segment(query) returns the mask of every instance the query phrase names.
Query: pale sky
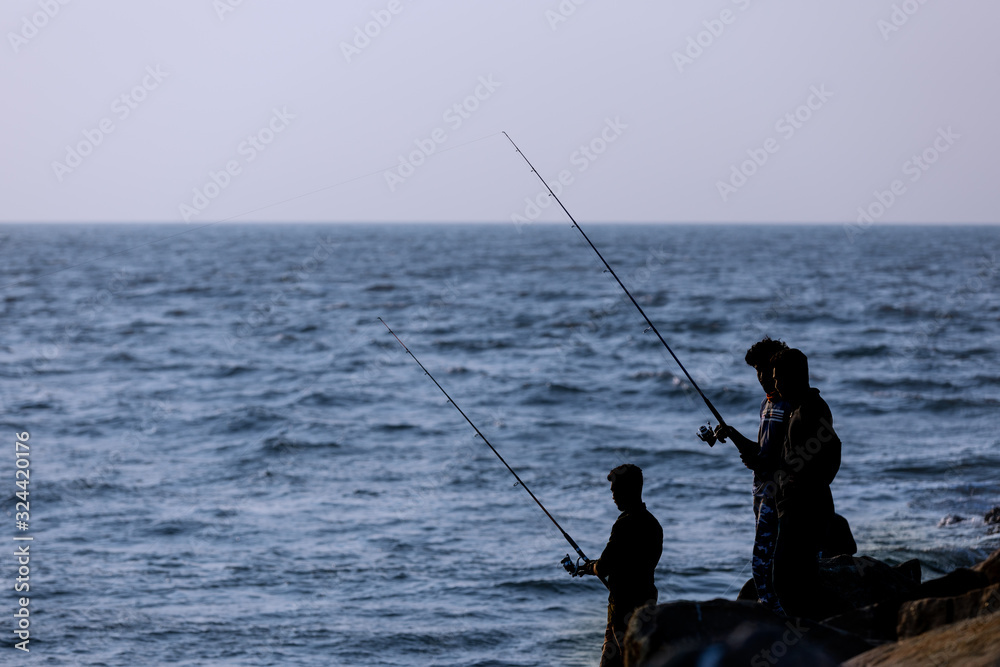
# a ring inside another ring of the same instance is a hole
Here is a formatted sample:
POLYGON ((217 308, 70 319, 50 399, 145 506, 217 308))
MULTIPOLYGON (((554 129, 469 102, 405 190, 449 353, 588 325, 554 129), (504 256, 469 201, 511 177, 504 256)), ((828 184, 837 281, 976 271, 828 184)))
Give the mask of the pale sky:
POLYGON ((999 221, 1000 92, 1000 4, 994 0, 839 0, 835 2, 732 0, 653 2, 594 0, 383 0, 347 2, 235 0, 6 0, 0 9, 0 84, 5 98, 0 180, 0 222, 123 221, 203 224, 221 221, 510 221, 512 215, 544 222, 565 219, 555 206, 535 211, 529 201, 542 187, 500 132, 507 131, 553 187, 562 178, 561 199, 580 222, 854 222, 865 209, 873 223, 999 221))

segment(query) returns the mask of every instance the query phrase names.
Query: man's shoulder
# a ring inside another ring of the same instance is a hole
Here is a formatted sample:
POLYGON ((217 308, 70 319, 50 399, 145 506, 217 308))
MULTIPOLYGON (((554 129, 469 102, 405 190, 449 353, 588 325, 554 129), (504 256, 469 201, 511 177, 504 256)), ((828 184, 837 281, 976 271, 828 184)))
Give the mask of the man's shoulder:
POLYGON ((662 534, 662 529, 657 519, 648 509, 645 505, 644 505, 637 518, 640 523, 644 526, 646 530, 659 530, 662 534))
POLYGON ((831 412, 829 406, 820 394, 820 390, 815 388, 811 388, 804 398, 802 402, 795 411, 802 414, 817 415, 829 415, 831 412))
POLYGON ((641 508, 626 512, 621 513, 615 523, 615 526, 626 525, 646 526, 650 524, 655 524, 659 528, 659 522, 655 517, 648 509, 644 503, 641 508))

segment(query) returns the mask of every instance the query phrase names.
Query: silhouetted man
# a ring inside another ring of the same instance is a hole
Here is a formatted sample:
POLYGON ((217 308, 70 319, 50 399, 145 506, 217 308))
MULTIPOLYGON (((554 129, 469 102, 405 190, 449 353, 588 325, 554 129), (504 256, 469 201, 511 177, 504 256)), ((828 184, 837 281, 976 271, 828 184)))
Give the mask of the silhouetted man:
POLYGON ((608 475, 613 499, 621 513, 613 526, 609 540, 599 559, 585 563, 578 574, 598 575, 606 580, 610 589, 608 611, 608 620, 602 652, 601 667, 616 667, 623 664, 621 648, 628 622, 635 610, 647 603, 656 603, 657 590, 654 584, 654 571, 662 552, 662 528, 655 518, 647 509, 641 498, 643 480, 641 468, 632 464, 624 464, 613 469, 608 475))
POLYGON ((819 619, 825 616, 824 603, 819 588, 818 553, 830 539, 828 533, 834 525, 834 506, 830 486, 839 469, 841 461, 841 442, 833 428, 831 411, 817 390, 809 386, 807 357, 798 349, 788 349, 777 353, 773 360, 774 386, 781 399, 789 403, 791 410, 779 469, 776 475, 778 483, 778 533, 775 548, 773 575, 774 589, 784 609, 789 615, 819 619))
POLYGON ((774 387, 772 356, 788 348, 785 343, 766 337, 749 348, 745 356, 745 362, 756 370, 758 380, 765 393, 760 408, 760 423, 756 442, 746 438, 733 427, 720 425, 716 430, 716 435, 731 440, 738 449, 745 466, 753 471, 753 506, 756 525, 751 568, 759 602, 777 613, 784 613, 772 586, 773 559, 778 527, 774 474, 779 468, 790 412, 789 405, 779 397, 774 387))

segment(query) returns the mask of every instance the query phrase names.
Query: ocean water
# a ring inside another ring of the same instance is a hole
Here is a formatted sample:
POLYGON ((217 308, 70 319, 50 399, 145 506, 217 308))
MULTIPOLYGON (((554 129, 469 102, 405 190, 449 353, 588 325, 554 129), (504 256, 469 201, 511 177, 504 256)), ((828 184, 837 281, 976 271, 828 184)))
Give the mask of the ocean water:
MULTIPOLYGON (((4 608, 16 609, 14 536, 30 535, 30 655, 12 648, 15 619, 0 620, 0 663, 52 665, 597 665, 607 597, 597 580, 571 579, 558 564, 570 547, 469 426, 377 319, 389 324, 591 558, 599 555, 616 515, 604 476, 623 461, 645 469, 645 501, 664 527, 664 551, 656 574, 661 600, 734 598, 748 576, 752 528, 750 478, 731 445, 706 446, 693 435, 710 413, 576 230, 566 226, 368 225, 310 226, 7 226, 0 229, 4 249, 0 362, 5 440, 0 466, 7 546, 2 549, 4 608), (30 431, 30 530, 15 529, 15 432, 30 431)), ((833 488, 838 511, 851 521, 861 552, 893 562, 920 557, 927 578, 973 562, 1000 546, 1000 535, 988 535, 982 515, 1000 502, 1000 308, 997 227, 873 227, 851 236, 840 226, 584 226, 725 419, 752 437, 761 394, 753 371, 742 362, 745 349, 766 333, 803 350, 844 442, 843 465, 833 488)))

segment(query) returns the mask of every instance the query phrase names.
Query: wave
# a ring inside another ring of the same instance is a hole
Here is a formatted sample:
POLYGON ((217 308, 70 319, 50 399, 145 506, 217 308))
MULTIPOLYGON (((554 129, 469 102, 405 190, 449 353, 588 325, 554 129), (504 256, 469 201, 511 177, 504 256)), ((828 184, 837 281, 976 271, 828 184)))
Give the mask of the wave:
POLYGON ((460 340, 443 340, 439 339, 432 342, 435 346, 443 350, 452 350, 477 351, 503 349, 513 347, 513 344, 507 341, 499 340, 468 339, 460 340))
POLYGON ((408 430, 418 429, 419 427, 413 424, 405 423, 400 423, 392 424, 386 423, 384 424, 379 424, 374 427, 377 430, 387 432, 405 431, 408 430))
POLYGON ((867 391, 930 391, 934 390, 953 391, 957 386, 949 380, 935 380, 925 377, 905 377, 894 379, 866 378, 858 378, 849 380, 847 384, 867 391))
POLYGON ((892 354, 893 349, 885 345, 861 345, 853 347, 847 348, 834 351, 833 356, 836 359, 853 359, 888 356, 892 354))
POLYGON ((340 443, 333 441, 312 442, 304 440, 295 439, 284 436, 273 436, 262 441, 260 449, 269 452, 280 452, 287 453, 296 449, 336 449, 341 447, 340 443))
POLYGON ((259 370, 255 367, 239 364, 228 366, 220 366, 213 369, 213 377, 226 378, 238 376, 247 373, 251 373, 259 370))

